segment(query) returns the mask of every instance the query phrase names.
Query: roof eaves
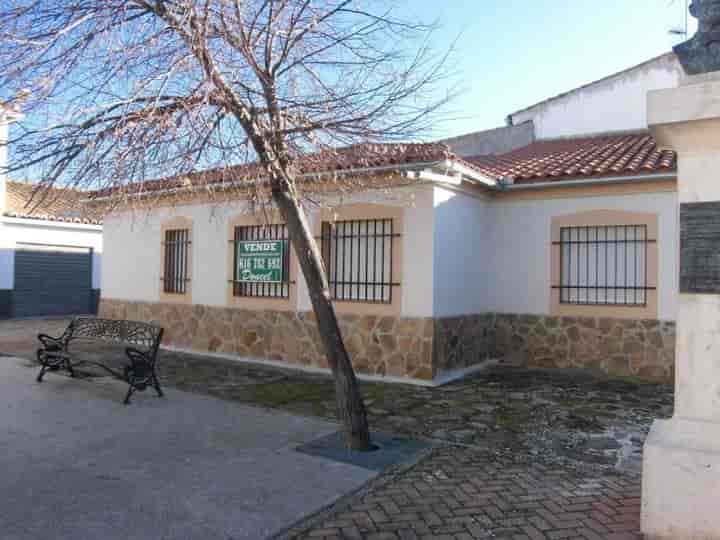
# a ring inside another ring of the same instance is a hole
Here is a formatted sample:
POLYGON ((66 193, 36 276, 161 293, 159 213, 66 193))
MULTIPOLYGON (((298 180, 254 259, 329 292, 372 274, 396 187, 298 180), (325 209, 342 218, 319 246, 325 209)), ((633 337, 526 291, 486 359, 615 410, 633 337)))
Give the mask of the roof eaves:
POLYGON ((68 217, 54 216, 42 214, 37 215, 15 212, 5 212, 2 216, 7 218, 34 221, 40 221, 56 223, 83 225, 102 226, 103 222, 102 220, 98 220, 86 218, 68 217))
MULTIPOLYGON (((319 180, 326 178, 333 178, 384 173, 401 172, 411 170, 419 170, 436 167, 448 163, 449 160, 433 160, 435 161, 405 163, 370 167, 346 169, 304 173, 297 176, 298 179, 319 180)), ((197 186, 191 184, 186 186, 174 187, 125 194, 126 196, 139 199, 162 195, 172 195, 192 191, 201 188, 207 188, 212 185, 197 186)), ((218 183, 219 188, 225 190, 245 187, 249 184, 248 180, 238 180, 232 182, 218 183)), ((102 195, 104 196, 83 198, 80 202, 100 202, 110 200, 115 196, 111 195, 102 195)), ((266 178, 259 178, 251 182, 265 182, 266 178)))
POLYGON ((500 182, 497 188, 498 191, 509 191, 541 189, 563 187, 574 187, 594 185, 625 183, 637 183, 668 180, 677 180, 677 170, 667 171, 667 172, 658 173, 589 177, 565 178, 561 180, 555 180, 551 179, 517 183, 513 182, 500 182))
POLYGON ((450 164, 450 168, 470 180, 476 183, 491 187, 495 187, 497 184, 497 179, 482 172, 475 167, 470 163, 461 159, 454 160, 449 160, 450 164))

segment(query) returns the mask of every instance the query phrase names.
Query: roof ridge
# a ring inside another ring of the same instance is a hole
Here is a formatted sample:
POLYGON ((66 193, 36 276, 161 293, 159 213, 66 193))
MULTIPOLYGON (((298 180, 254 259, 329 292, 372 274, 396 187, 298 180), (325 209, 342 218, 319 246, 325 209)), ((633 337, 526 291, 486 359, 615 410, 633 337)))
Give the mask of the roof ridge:
MULTIPOLYGON (((468 160, 484 158, 508 156, 516 153, 520 153, 534 146, 540 146, 544 144, 583 142, 598 142, 609 139, 626 139, 629 137, 652 137, 652 134, 647 130, 633 130, 631 131, 615 132, 606 134, 565 137, 556 138, 540 139, 533 141, 522 147, 500 154, 480 154, 472 156, 467 156, 463 159, 468 160)), ((590 149, 581 147, 571 150, 558 150, 558 153, 566 153, 577 152, 590 149)))
POLYGON ((648 128, 641 128, 639 129, 634 129, 598 132, 583 134, 579 134, 563 136, 543 138, 536 139, 534 142, 547 142, 570 141, 582 139, 608 138, 615 137, 622 137, 640 135, 652 135, 648 128))
POLYGON ((66 186, 62 186, 50 185, 52 186, 43 185, 42 182, 15 180, 6 176, 6 185, 12 184, 21 186, 26 187, 39 188, 45 190, 52 190, 59 191, 67 193, 76 193, 81 194, 87 191, 80 189, 66 186))

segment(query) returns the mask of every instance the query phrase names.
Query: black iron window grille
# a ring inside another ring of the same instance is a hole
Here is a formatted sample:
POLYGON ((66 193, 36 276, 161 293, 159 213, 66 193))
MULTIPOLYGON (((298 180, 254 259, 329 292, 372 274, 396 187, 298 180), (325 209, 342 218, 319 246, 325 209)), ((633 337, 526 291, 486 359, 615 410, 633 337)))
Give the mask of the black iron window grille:
POLYGON ((647 225, 612 225, 610 226, 577 226, 560 228, 560 241, 552 243, 559 245, 560 259, 560 283, 552 287, 560 290, 560 303, 586 305, 614 305, 643 306, 647 304, 648 291, 656 288, 648 286, 648 245, 656 241, 648 238, 647 225))
POLYGON ((164 266, 163 287, 164 293, 177 294, 184 294, 187 292, 188 274, 188 262, 190 241, 188 229, 174 229, 165 231, 164 245, 164 266))
POLYGON ((288 230, 286 224, 262 224, 264 225, 236 226, 234 230, 233 249, 234 256, 233 271, 233 296, 240 297, 289 298, 290 253, 288 230), (283 265, 281 282, 245 282, 239 281, 237 256, 238 250, 238 243, 242 241, 253 241, 256 240, 283 240, 283 265))
POLYGON ((400 285, 393 281, 393 243, 400 235, 394 232, 392 219, 369 219, 329 222, 322 222, 322 246, 323 258, 327 269, 331 295, 335 300, 388 304, 392 303, 393 288, 400 285))

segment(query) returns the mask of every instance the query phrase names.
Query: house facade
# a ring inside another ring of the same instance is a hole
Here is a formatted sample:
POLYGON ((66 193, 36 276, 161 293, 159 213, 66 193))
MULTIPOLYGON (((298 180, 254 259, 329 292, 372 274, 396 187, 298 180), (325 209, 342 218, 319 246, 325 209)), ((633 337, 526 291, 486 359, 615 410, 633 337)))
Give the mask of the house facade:
MULTIPOLYGON (((670 54, 509 115, 506 127, 426 145, 376 145, 345 149, 321 171, 304 174, 300 185, 313 192, 306 210, 322 251, 343 335, 356 370, 362 376, 436 384, 483 367, 492 358, 537 367, 581 367, 617 375, 669 380, 673 375, 677 292, 677 226, 676 161, 673 150, 660 148, 648 132, 644 110, 637 105, 650 89, 676 85, 682 73, 675 57, 670 54)), ((244 171, 228 169, 229 180, 198 176, 146 184, 131 205, 121 205, 105 217, 101 316, 156 321, 166 327, 166 346, 304 368, 328 369, 305 285, 279 215, 255 211, 242 187, 244 171)))
MULTIPOLYGON (((99 301, 100 281, 100 261, 102 253, 102 228, 100 215, 90 215, 81 203, 82 195, 74 190, 53 189, 40 191, 32 184, 13 181, 6 176, 7 146, 0 143, 0 318, 63 315, 95 312, 99 301)), ((17 112, 4 109, 0 106, 0 141, 6 143, 9 124, 20 116, 17 112)))

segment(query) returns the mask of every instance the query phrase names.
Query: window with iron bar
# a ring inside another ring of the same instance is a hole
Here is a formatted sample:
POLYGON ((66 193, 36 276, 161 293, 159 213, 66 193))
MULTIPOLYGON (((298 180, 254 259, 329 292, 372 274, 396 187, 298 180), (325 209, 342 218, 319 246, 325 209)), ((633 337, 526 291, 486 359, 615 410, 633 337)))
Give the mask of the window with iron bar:
POLYGON ((561 227, 560 232, 560 240, 554 244, 559 245, 560 261, 560 284, 552 287, 560 290, 559 301, 564 304, 646 306, 648 298, 648 291, 656 289, 648 285, 648 245, 656 240, 648 238, 647 225, 609 225, 607 226, 583 226, 561 227))
POLYGON ((400 284, 393 281, 393 243, 401 235, 394 233, 393 219, 367 219, 330 222, 322 222, 322 252, 327 270, 331 295, 335 300, 387 304, 392 303, 393 288, 400 284))
POLYGON ((290 253, 288 229, 286 224, 262 224, 264 225, 235 226, 234 233, 233 295, 239 297, 289 298, 290 253), (255 240, 284 240, 282 283, 249 283, 239 281, 237 259, 238 243, 242 241, 251 241, 255 240))
POLYGON ((165 231, 164 246, 164 265, 163 292, 171 294, 184 294, 187 292, 188 272, 188 259, 190 242, 189 235, 189 229, 174 229, 165 231))

